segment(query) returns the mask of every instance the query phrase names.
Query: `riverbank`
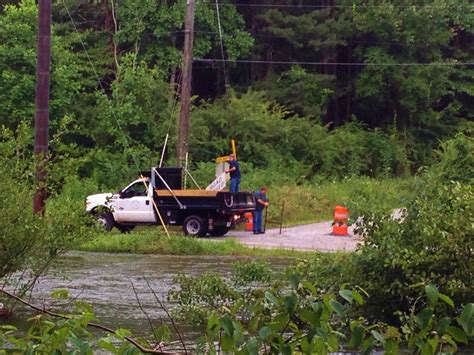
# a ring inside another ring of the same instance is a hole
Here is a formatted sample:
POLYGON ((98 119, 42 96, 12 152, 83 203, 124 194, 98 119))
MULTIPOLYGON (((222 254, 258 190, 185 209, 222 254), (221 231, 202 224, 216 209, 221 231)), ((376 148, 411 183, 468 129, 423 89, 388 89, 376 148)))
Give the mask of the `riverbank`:
POLYGON ((276 248, 269 249, 247 246, 232 238, 206 239, 186 237, 176 234, 168 238, 159 228, 151 228, 147 230, 145 228, 128 234, 114 233, 101 233, 94 239, 76 248, 80 251, 95 252, 122 253, 143 254, 172 255, 193 255, 238 256, 279 257, 289 257, 302 258, 314 256, 315 251, 303 251, 290 249, 276 248))

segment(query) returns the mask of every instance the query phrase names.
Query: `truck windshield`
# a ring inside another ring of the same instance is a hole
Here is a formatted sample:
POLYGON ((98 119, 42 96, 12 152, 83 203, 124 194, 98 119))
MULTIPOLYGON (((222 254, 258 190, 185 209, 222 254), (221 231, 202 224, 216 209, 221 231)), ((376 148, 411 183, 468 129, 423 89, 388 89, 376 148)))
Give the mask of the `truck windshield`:
POLYGON ((129 187, 125 190, 122 191, 121 196, 123 198, 129 198, 137 196, 147 196, 147 188, 145 183, 140 181, 141 182, 137 182, 129 187))

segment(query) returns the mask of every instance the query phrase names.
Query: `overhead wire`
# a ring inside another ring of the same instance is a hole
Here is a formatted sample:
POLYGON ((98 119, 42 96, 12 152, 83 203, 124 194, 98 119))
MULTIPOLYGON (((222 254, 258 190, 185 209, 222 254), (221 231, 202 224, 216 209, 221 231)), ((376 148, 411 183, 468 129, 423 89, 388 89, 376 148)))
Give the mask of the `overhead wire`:
POLYGON ((300 8, 320 9, 333 8, 382 8, 386 7, 403 8, 468 8, 474 8, 474 5, 456 5, 448 4, 444 5, 430 4, 422 4, 400 5, 387 4, 383 5, 356 4, 346 5, 332 5, 296 4, 276 4, 254 3, 225 3, 220 6, 233 6, 237 7, 260 8, 300 8))
POLYGON ((223 68, 224 78, 224 82, 226 90, 227 90, 228 86, 227 78, 226 67, 224 59, 225 59, 224 50, 223 38, 222 29, 220 18, 220 15, 219 4, 218 0, 215 0, 216 12, 218 24, 218 27, 220 42, 221 56, 223 68))
POLYGON ((238 60, 210 58, 194 58, 193 61, 204 63, 227 62, 241 64, 239 63, 248 64, 269 64, 292 65, 307 65, 311 66, 320 65, 353 66, 404 66, 402 67, 411 66, 474 66, 474 62, 438 62, 422 63, 418 62, 404 63, 385 63, 363 62, 329 62, 307 61, 285 61, 263 60, 238 60))

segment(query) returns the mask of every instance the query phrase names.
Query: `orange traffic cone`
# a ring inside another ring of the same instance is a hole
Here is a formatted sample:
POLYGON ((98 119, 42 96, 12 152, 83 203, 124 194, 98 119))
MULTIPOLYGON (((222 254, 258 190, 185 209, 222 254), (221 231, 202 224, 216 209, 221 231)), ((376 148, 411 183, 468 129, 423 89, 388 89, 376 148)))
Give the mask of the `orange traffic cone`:
POLYGON ((246 231, 253 231, 253 216, 251 212, 247 212, 243 214, 246 221, 245 226, 246 231))
POLYGON ((333 226, 332 233, 333 235, 342 236, 347 236, 349 235, 348 231, 348 227, 349 211, 348 209, 342 206, 337 206, 335 207, 334 216, 334 221, 332 225, 333 226))

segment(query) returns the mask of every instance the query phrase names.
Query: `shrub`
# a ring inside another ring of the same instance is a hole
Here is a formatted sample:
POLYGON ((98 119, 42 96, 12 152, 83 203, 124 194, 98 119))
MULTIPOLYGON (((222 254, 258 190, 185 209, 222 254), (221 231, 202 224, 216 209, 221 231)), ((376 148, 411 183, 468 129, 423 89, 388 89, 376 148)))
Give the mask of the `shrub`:
POLYGON ((238 156, 244 170, 252 171, 264 167, 267 179, 273 180, 277 177, 287 176, 294 181, 310 180, 314 176, 333 177, 344 177, 356 175, 381 176, 403 176, 409 172, 410 165, 404 145, 396 135, 390 136, 378 130, 367 130, 359 124, 353 122, 331 131, 326 127, 307 118, 290 115, 286 109, 267 99, 260 93, 250 91, 240 96, 231 91, 228 96, 211 103, 207 101, 194 110, 192 116, 193 127, 190 143, 191 158, 199 165, 203 161, 211 161, 219 155, 228 154, 230 139, 236 139, 238 146, 238 156))
POLYGON ((372 200, 370 206, 366 204, 366 211, 360 210, 363 219, 356 224, 365 232, 365 242, 358 253, 354 254, 352 264, 354 269, 352 281, 366 289, 370 296, 370 308, 365 311, 377 317, 394 320, 394 310, 400 310, 406 312, 418 302, 420 291, 415 285, 432 283, 460 305, 473 300, 474 290, 472 283, 474 248, 474 226, 472 222, 474 193, 473 185, 465 182, 471 179, 469 168, 464 165, 465 161, 458 164, 458 159, 471 159, 464 155, 467 146, 466 137, 458 136, 453 141, 444 143, 439 162, 424 177, 420 178, 414 192, 414 197, 407 201, 406 208, 400 219, 393 219, 390 213, 385 213, 379 202, 372 200))

